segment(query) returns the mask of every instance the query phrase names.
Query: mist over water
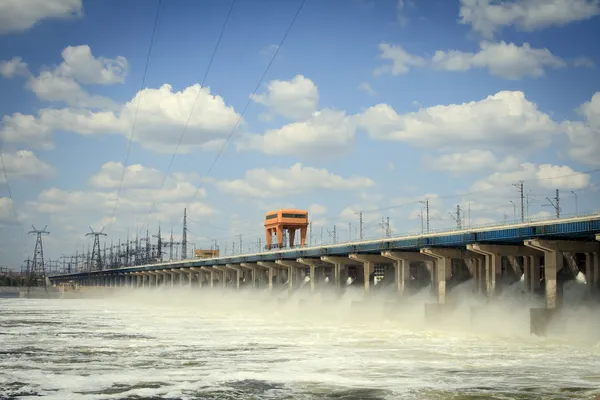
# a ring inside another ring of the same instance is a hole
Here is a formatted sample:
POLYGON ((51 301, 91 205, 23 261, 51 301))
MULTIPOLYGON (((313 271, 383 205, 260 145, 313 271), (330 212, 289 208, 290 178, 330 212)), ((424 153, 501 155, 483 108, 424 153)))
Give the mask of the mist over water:
POLYGON ((341 297, 324 289, 312 295, 306 290, 295 291, 288 299, 287 289, 234 291, 230 289, 176 288, 104 290, 102 298, 41 300, 29 299, 0 299, 0 398, 99 399, 368 399, 592 399, 600 393, 600 310, 582 304, 584 284, 572 281, 564 286, 565 307, 546 338, 529 335, 529 308, 543 306, 543 299, 522 294, 519 282, 504 288, 499 296, 490 303, 472 294, 470 281, 453 288, 447 299, 454 305, 453 311, 431 325, 424 320, 424 304, 436 302, 427 287, 407 299, 385 290, 374 291, 369 301, 361 302, 365 297, 361 287, 350 287, 341 297), (471 320, 471 307, 477 307, 477 318, 471 320))

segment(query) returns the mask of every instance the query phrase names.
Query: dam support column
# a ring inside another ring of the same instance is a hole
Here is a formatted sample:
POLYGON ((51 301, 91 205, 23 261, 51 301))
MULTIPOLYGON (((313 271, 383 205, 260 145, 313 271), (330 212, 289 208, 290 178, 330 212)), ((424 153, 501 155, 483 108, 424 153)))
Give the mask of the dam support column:
POLYGON ((180 271, 182 270, 173 268, 170 270, 171 274, 171 287, 174 288, 175 286, 175 282, 176 278, 175 278, 177 275, 178 286, 181 287, 181 275, 180 271))
POLYGON ((530 276, 531 292, 535 292, 541 289, 541 256, 533 256, 529 258, 530 266, 530 270, 531 278, 530 276))
POLYGON ((275 263, 284 267, 287 268, 288 280, 288 286, 289 294, 295 287, 299 286, 298 269, 304 267, 303 265, 296 262, 297 261, 285 260, 276 260, 275 263))
POLYGON ((242 272, 242 268, 241 265, 237 264, 226 264, 226 267, 231 269, 236 272, 235 273, 235 278, 236 282, 235 284, 236 290, 240 290, 240 283, 242 276, 241 277, 242 272))
POLYGON ((193 286, 193 280, 194 272, 190 269, 186 272, 188 279, 188 284, 190 288, 190 290, 193 286))
POLYGON ((446 285, 447 279, 451 277, 451 260, 459 250, 452 249, 430 248, 423 248, 420 253, 427 255, 436 259, 434 268, 435 282, 435 287, 437 298, 437 303, 441 305, 446 303, 446 285))
POLYGON ((202 266, 204 267, 200 267, 201 270, 208 275, 208 284, 211 290, 214 286, 214 271, 212 268, 206 267, 202 266))
POLYGON ((320 260, 316 259, 306 258, 297 258, 296 261, 300 264, 307 266, 310 268, 310 288, 311 292, 315 291, 316 280, 316 276, 315 271, 316 267, 320 265, 320 260))
POLYGON ((252 287, 257 289, 259 281, 260 277, 259 268, 256 263, 241 263, 240 265, 245 268, 249 269, 251 271, 252 283, 252 287))
POLYGON ((503 245, 477 244, 469 244, 466 248, 470 251, 483 255, 485 259, 486 292, 489 297, 495 297, 497 293, 496 284, 496 278, 501 276, 502 257, 508 257, 514 276, 514 281, 520 280, 523 273, 530 272, 530 267, 525 267, 530 263, 524 264, 524 272, 522 273, 516 257, 522 257, 526 259, 529 257, 539 258, 542 253, 538 250, 525 246, 503 245))
POLYGON ((343 275, 342 271, 347 265, 360 266, 363 264, 347 257, 337 256, 321 256, 321 260, 334 266, 334 272, 333 276, 335 289, 339 292, 342 286, 346 286, 344 281, 342 284, 343 275))
POLYGON ((357 261, 363 264, 363 271, 364 287, 365 295, 369 296, 371 293, 371 284, 370 280, 371 276, 374 272, 374 268, 375 264, 387 264, 391 261, 380 255, 360 254, 349 254, 349 259, 357 261))
POLYGON ((542 240, 535 239, 531 240, 527 240, 523 243, 528 247, 544 252, 545 286, 546 307, 541 309, 532 308, 530 311, 530 333, 538 335, 546 335, 548 324, 555 313, 562 305, 562 284, 557 283, 557 274, 564 266, 564 253, 598 253, 600 250, 600 244, 596 242, 583 242, 560 240, 542 240))
POLYGON ((201 288, 203 287, 203 283, 204 277, 203 272, 200 268, 196 267, 191 267, 190 269, 192 272, 196 274, 198 282, 198 287, 201 288))
POLYGON ((419 261, 429 263, 433 263, 436 259, 427 255, 415 252, 384 251, 380 254, 384 257, 394 261, 395 277, 395 288, 397 293, 401 296, 407 295, 407 288, 410 281, 410 261, 419 261))
POLYGON ((274 278, 275 276, 276 264, 272 262, 264 262, 260 261, 256 264, 266 269, 268 274, 268 292, 272 292, 273 288, 274 278))
POLYGON ((585 274, 588 292, 589 297, 593 298, 597 297, 600 290, 599 286, 600 274, 600 258, 598 253, 586 253, 586 270, 585 274))
POLYGON ((217 265, 213 265, 211 269, 217 273, 219 277, 220 287, 224 290, 227 286, 227 274, 229 270, 226 267, 217 265))

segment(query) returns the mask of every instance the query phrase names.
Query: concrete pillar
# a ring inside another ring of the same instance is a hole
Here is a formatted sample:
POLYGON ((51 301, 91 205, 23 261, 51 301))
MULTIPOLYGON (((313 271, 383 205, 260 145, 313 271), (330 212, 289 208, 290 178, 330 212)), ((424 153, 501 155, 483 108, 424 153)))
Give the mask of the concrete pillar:
POLYGON ((532 278, 532 266, 531 257, 525 256, 524 258, 523 256, 524 278, 524 283, 525 291, 527 292, 531 292, 532 290, 532 286, 531 282, 532 278))
POLYGON ((203 285, 203 273, 201 269, 196 267, 191 267, 190 270, 192 274, 196 274, 198 281, 198 285, 201 289, 203 285))
POLYGON ((436 259, 434 268, 436 277, 434 286, 437 294, 438 304, 446 304, 446 280, 451 277, 451 262, 453 258, 458 258, 467 259, 473 257, 466 251, 461 249, 439 248, 422 248, 420 252, 436 259))
POLYGON ((251 271, 252 287, 256 288, 258 285, 258 281, 260 277, 259 271, 259 267, 254 263, 241 263, 240 265, 245 268, 249 269, 251 271))
POLYGON ((275 271, 277 267, 277 264, 272 262, 258 262, 257 265, 262 267, 266 269, 268 272, 268 290, 272 292, 273 286, 273 282, 275 274, 275 271))
POLYGON ((240 286, 240 281, 242 272, 241 265, 237 264, 226 264, 226 267, 231 269, 235 271, 236 283, 236 289, 239 290, 240 286))
POLYGON ((562 304, 561 288, 557 288, 557 273, 564 267, 564 258, 563 253, 596 253, 600 252, 600 244, 595 242, 585 242, 561 240, 541 240, 536 239, 524 241, 525 245, 544 253, 546 309, 554 309, 558 307, 562 304))
MULTIPOLYGON (((322 261, 318 259, 304 258, 299 258, 295 260, 300 264, 308 266, 310 269, 310 286, 311 292, 315 292, 316 277, 315 270, 317 266, 320 266, 321 262, 322 261)), ((320 269, 322 272, 322 267, 320 269)))
POLYGON ((224 266, 214 265, 212 266, 213 270, 217 272, 219 274, 220 278, 221 288, 225 289, 227 285, 227 274, 229 270, 229 269, 224 266))
POLYGON ((380 255, 360 254, 350 254, 349 257, 350 259, 363 263, 364 290, 366 294, 370 292, 370 276, 374 271, 374 267, 375 263, 381 264, 390 263, 390 260, 380 255))
POLYGON ((380 254, 386 258, 390 259, 394 261, 395 275, 395 282, 396 290, 399 294, 404 295, 406 291, 408 283, 410 280, 410 262, 412 261, 433 262, 435 259, 427 255, 415 252, 384 251, 380 254))
POLYGON ((532 256, 540 258, 540 251, 525 246, 503 245, 479 244, 469 244, 466 248, 470 251, 485 256, 486 293, 491 297, 496 296, 496 278, 501 276, 502 257, 513 257, 511 264, 516 279, 520 279, 521 275, 520 268, 514 258, 520 256, 525 257, 532 256))
POLYGON ((530 263, 531 267, 530 268, 531 276, 530 280, 531 286, 531 291, 534 292, 541 288, 541 256, 534 256, 530 258, 530 263))
POLYGON ((446 272, 447 268, 450 268, 451 259, 448 257, 438 257, 433 254, 435 253, 428 253, 436 258, 434 269, 435 271, 435 289, 437 296, 438 304, 445 304, 446 296, 446 272))
POLYGON ((209 287, 212 289, 214 286, 214 270, 210 267, 203 267, 205 266, 199 268, 205 273, 209 275, 208 282, 209 280, 209 287))
POLYGON ((594 287, 596 292, 600 291, 600 286, 599 288, 600 282, 600 254, 598 253, 594 253, 593 261, 594 263, 594 267, 592 268, 593 272, 593 276, 592 283, 594 287))
POLYGON ((354 265, 359 266, 363 264, 358 261, 354 260, 347 257, 337 256, 321 256, 321 260, 334 266, 334 285, 336 290, 340 289, 342 285, 342 268, 348 265, 354 265))
POLYGON ((591 253, 587 252, 589 253, 585 253, 586 259, 586 266, 585 275, 587 286, 588 294, 595 297, 599 290, 598 283, 600 279, 600 267, 599 262, 600 262, 598 253, 591 253))
POLYGON ((287 268, 288 274, 288 287, 291 291, 295 286, 298 286, 299 281, 297 273, 299 269, 304 268, 304 265, 297 262, 298 261, 286 260, 276 260, 275 263, 284 267, 287 268))

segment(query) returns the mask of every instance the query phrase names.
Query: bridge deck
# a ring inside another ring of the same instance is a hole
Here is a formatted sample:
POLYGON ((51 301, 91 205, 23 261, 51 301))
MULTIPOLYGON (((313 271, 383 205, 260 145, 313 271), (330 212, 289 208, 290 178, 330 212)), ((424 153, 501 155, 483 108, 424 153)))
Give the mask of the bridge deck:
POLYGON ((77 273, 51 276, 51 278, 67 279, 89 275, 147 271, 168 268, 194 267, 232 264, 244 262, 273 261, 278 259, 287 260, 294 260, 301 257, 309 258, 330 255, 346 255, 353 253, 377 254, 385 250, 416 251, 425 247, 462 247, 472 243, 493 243, 522 244, 524 240, 535 238, 561 238, 579 240, 595 240, 595 235, 600 233, 600 212, 596 214, 562 219, 544 220, 506 225, 487 226, 458 230, 442 231, 388 238, 300 248, 274 250, 257 253, 227 256, 207 259, 195 259, 167 262, 149 265, 128 267, 118 269, 77 273))

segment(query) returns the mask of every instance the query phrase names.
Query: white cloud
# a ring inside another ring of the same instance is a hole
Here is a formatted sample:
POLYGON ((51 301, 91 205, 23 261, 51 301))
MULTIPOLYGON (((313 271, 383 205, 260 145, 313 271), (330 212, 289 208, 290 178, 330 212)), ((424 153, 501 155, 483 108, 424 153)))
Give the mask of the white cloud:
POLYGON ((470 191, 491 191, 490 195, 494 196, 497 191, 505 191, 514 183, 523 180, 529 186, 538 187, 544 189, 561 189, 576 190, 588 187, 590 183, 590 174, 578 173, 568 166, 560 166, 548 164, 537 165, 532 163, 523 163, 519 168, 506 172, 496 172, 483 179, 476 182, 471 186, 470 191))
POLYGON ((387 64, 377 68, 373 71, 375 75, 380 75, 386 73, 390 73, 393 75, 399 75, 407 73, 411 67, 421 67, 427 65, 427 61, 420 56, 412 55, 406 51, 399 45, 392 45, 385 43, 379 44, 379 49, 381 53, 380 58, 391 61, 391 64, 387 64))
POLYGON ((65 19, 78 18, 83 15, 83 8, 81 0, 5 0, 0 3, 0 34, 4 34, 12 32, 21 32, 30 29, 33 25, 42 20, 51 19, 65 19))
POLYGON ((480 43, 480 51, 476 53, 453 50, 447 51, 437 50, 432 59, 432 63, 435 68, 444 69, 452 71, 465 71, 475 68, 485 68, 489 70, 490 74, 507 79, 518 79, 525 76, 540 77, 545 74, 545 68, 562 68, 568 64, 559 57, 555 56, 547 49, 534 49, 527 42, 520 46, 502 41, 495 43, 484 42, 480 43))
POLYGON ((406 3, 405 5, 405 0, 397 0, 396 3, 396 8, 398 21, 401 26, 403 26, 407 24, 408 23, 408 19, 404 14, 406 3))
POLYGON ((120 134, 129 138, 137 108, 137 116, 133 140, 140 143, 145 148, 159 152, 173 152, 184 126, 188 122, 187 129, 179 150, 182 154, 207 147, 213 148, 229 135, 239 118, 233 107, 226 106, 221 96, 211 95, 209 88, 202 88, 197 84, 175 93, 170 85, 164 84, 159 89, 147 88, 137 93, 133 99, 121 106, 118 111, 93 111, 81 109, 42 109, 34 120, 32 116, 21 116, 20 121, 27 121, 29 131, 20 125, 16 125, 13 119, 9 120, 12 137, 19 137, 31 132, 68 131, 84 135, 107 134, 120 134), (194 112, 189 119, 196 97, 197 101, 194 112))
POLYGON ((375 184, 371 179, 363 177, 355 177, 345 178, 330 172, 325 169, 319 169, 311 167, 304 167, 299 162, 288 168, 273 168, 269 169, 259 168, 246 171, 245 178, 228 181, 222 181, 217 183, 219 189, 224 193, 233 195, 257 198, 265 198, 280 197, 309 192, 315 190, 357 190, 373 186, 375 184))
POLYGON ((581 57, 576 58, 572 63, 575 67, 583 67, 592 68, 596 65, 595 64, 592 60, 586 57, 581 56, 581 57))
POLYGON ((508 156, 503 160, 499 160, 493 152, 488 150, 473 149, 466 152, 460 153, 442 154, 435 156, 425 157, 424 162, 426 167, 430 169, 459 174, 478 172, 485 170, 495 170, 499 171, 517 168, 520 164, 519 160, 512 156, 508 156))
POLYGON ((518 186, 518 181, 524 181, 524 191, 525 196, 523 213, 526 218, 533 218, 535 214, 541 210, 541 204, 546 202, 545 197, 553 198, 557 188, 563 193, 567 191, 585 189, 590 187, 591 178, 589 174, 579 173, 568 166, 562 165, 523 163, 517 168, 502 172, 495 172, 484 178, 473 183, 462 197, 456 201, 465 212, 470 208, 473 217, 472 224, 477 224, 476 218, 490 218, 492 222, 501 222, 505 217, 509 220, 519 220, 521 212, 520 197, 518 186))
POLYGON ((327 210, 326 206, 319 204, 315 203, 310 205, 309 204, 308 211, 310 216, 317 216, 326 214, 327 210))
POLYGON ((393 108, 386 104, 379 104, 368 109, 354 117, 357 127, 364 129, 373 139, 393 141, 405 141, 416 145, 440 150, 461 148, 465 145, 488 147, 493 146, 523 150, 527 148, 542 148, 549 145, 554 134, 560 130, 548 115, 538 110, 536 104, 526 99, 524 93, 519 91, 501 91, 482 100, 467 103, 436 106, 405 114, 397 114, 393 108))
POLYGON ((268 114, 263 117, 269 119, 276 115, 280 115, 290 119, 297 120, 308 118, 317 110, 319 99, 318 89, 312 80, 306 78, 302 75, 297 75, 289 81, 276 80, 270 81, 267 89, 267 93, 257 94, 252 98, 255 102, 265 105, 270 109, 268 114))
POLYGON ((279 45, 277 44, 271 44, 267 46, 260 50, 260 54, 264 56, 268 56, 269 58, 273 57, 274 53, 279 50, 279 45))
MULTIPOLYGON (((139 228, 145 230, 141 225, 148 217, 149 227, 156 227, 160 221, 163 225, 163 232, 171 226, 177 227, 181 222, 184 207, 188 206, 188 215, 198 218, 214 214, 216 210, 202 201, 206 196, 206 191, 202 188, 192 202, 188 204, 196 190, 196 182, 198 177, 193 174, 174 173, 169 176, 162 190, 158 189, 165 175, 160 171, 140 165, 132 165, 127 168, 113 224, 105 232, 123 236, 129 229, 139 228), (155 203, 152 213, 148 215, 152 203, 155 203)), ((42 191, 35 200, 25 203, 30 215, 41 215, 48 220, 49 226, 70 226, 78 228, 79 232, 61 232, 61 234, 76 242, 81 242, 89 224, 98 229, 110 223, 123 167, 120 162, 106 162, 90 180, 90 188, 78 190, 65 190, 58 188, 53 188, 42 191)))
POLYGON ((532 31, 555 26, 561 26, 576 21, 586 20, 600 14, 600 3, 596 0, 515 0, 499 2, 495 0, 460 0, 460 23, 471 25, 473 30, 490 39, 500 29, 507 26, 515 26, 522 31, 532 31))
MULTIPOLYGON (((5 170, 8 177, 9 181, 17 180, 47 178, 53 175, 55 172, 54 168, 47 163, 38 159, 34 153, 28 150, 20 150, 14 153, 3 153, 3 157, 5 170)), ((4 174, 0 174, 0 183, 5 183, 6 181, 4 174)))
POLYGON ((562 125, 570 141, 571 147, 569 151, 571 157, 589 165, 600 166, 600 92, 596 92, 592 97, 590 101, 581 105, 580 110, 584 117, 584 121, 565 121, 562 125))
POLYGON ((280 128, 268 130, 262 135, 248 134, 242 135, 236 144, 237 150, 260 150, 266 154, 299 155, 306 157, 318 157, 326 155, 330 156, 344 154, 351 148, 354 142, 355 128, 349 123, 349 119, 344 112, 326 109, 314 113, 312 117, 303 121, 290 123, 280 128))
POLYGON ((123 83, 128 71, 128 63, 125 57, 117 56, 114 60, 102 57, 94 57, 88 44, 78 46, 68 46, 61 53, 63 62, 54 69, 45 69, 38 76, 29 78, 27 86, 40 100, 55 102, 63 102, 70 106, 88 108, 113 109, 117 107, 113 100, 104 97, 89 94, 80 84, 108 84, 123 83))
POLYGON ((10 198, 6 197, 0 197, 0 224, 5 225, 10 225, 18 223, 15 218, 15 213, 13 209, 14 203, 10 198))
MULTIPOLYGON (((121 178, 123 177, 123 184, 122 188, 128 193, 131 198, 140 198, 140 201, 144 201, 144 197, 154 200, 163 201, 190 200, 192 196, 196 193, 199 177, 195 174, 174 173, 169 175, 162 189, 158 190, 163 181, 165 176, 163 172, 153 168, 145 167, 140 164, 128 165, 123 176, 123 164, 119 162, 112 161, 103 164, 98 173, 97 173, 90 178, 89 182, 92 187, 101 190, 111 190, 118 189, 121 183, 121 178)), ((206 191, 202 188, 197 192, 196 197, 201 198, 206 197, 206 191)))
POLYGON ((49 150, 54 148, 52 141, 52 132, 50 128, 40 120, 31 115, 24 115, 19 113, 15 113, 11 115, 5 115, 2 120, 2 127, 0 130, 0 137, 4 142, 11 143, 22 143, 34 148, 39 148, 49 150))
POLYGON ((122 56, 118 56, 114 59, 102 57, 95 57, 92 53, 91 48, 87 45, 81 45, 77 46, 69 46, 64 49, 61 54, 64 61, 59 65, 55 71, 57 75, 65 77, 70 77, 83 84, 100 84, 105 85, 119 83, 124 83, 128 70, 128 62, 126 58, 122 56))
POLYGON ((48 71, 42 71, 39 76, 30 78, 27 83, 27 87, 36 95, 38 99, 51 102, 63 102, 70 106, 99 109, 113 109, 117 106, 111 99, 101 96, 91 95, 74 80, 69 77, 60 76, 48 71))
POLYGON ((358 89, 363 91, 372 96, 375 95, 375 92, 372 87, 368 82, 363 82, 358 85, 358 89))
POLYGON ((14 57, 8 61, 0 61, 0 75, 5 78, 10 79, 17 76, 22 76, 26 77, 29 76, 29 72, 27 64, 23 61, 21 57, 14 57))

